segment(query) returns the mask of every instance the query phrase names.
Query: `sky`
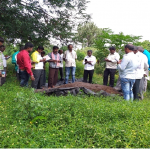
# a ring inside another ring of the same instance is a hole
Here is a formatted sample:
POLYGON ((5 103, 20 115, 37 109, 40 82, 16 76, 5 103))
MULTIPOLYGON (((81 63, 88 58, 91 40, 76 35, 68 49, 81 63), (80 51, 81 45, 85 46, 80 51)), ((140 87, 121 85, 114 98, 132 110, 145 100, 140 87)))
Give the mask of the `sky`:
POLYGON ((88 5, 87 3, 87 8, 86 13, 91 14, 92 20, 99 28, 109 28, 117 34, 117 33, 122 32, 126 35, 129 34, 127 35, 143 36, 141 41, 148 40, 150 41, 150 0, 88 0, 90 1, 88 5))

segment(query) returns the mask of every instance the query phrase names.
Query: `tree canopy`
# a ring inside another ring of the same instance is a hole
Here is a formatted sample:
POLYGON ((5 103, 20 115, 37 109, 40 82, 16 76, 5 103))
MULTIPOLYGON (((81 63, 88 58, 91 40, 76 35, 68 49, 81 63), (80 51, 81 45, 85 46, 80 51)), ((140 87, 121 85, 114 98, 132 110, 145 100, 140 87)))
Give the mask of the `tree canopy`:
POLYGON ((76 39, 74 39, 78 42, 82 43, 82 48, 85 47, 89 47, 93 45, 94 43, 94 39, 98 37, 97 36, 101 33, 102 29, 98 28, 93 22, 86 22, 88 23, 80 24, 77 29, 76 39))
POLYGON ((141 42, 139 45, 143 47, 145 49, 149 51, 150 51, 150 41, 148 40, 144 40, 146 41, 141 42))
POLYGON ((24 43, 28 41, 32 42, 35 44, 43 43, 45 41, 49 40, 50 38, 54 38, 58 40, 63 43, 69 43, 72 38, 74 34, 72 31, 77 27, 79 23, 83 22, 90 18, 90 16, 84 13, 86 6, 87 1, 85 0, 46 0, 46 3, 40 3, 39 0, 0 0, 0 35, 7 39, 11 42, 16 43, 18 39, 22 41, 19 43, 24 43))
POLYGON ((104 28, 102 31, 102 32, 95 41, 95 45, 94 43, 95 48, 97 48, 97 52, 96 50, 95 54, 99 60, 103 60, 103 58, 107 56, 109 52, 109 49, 107 49, 111 46, 115 46, 117 51, 118 51, 121 56, 124 54, 124 46, 129 43, 131 43, 131 44, 139 46, 139 41, 141 38, 140 36, 126 35, 125 35, 121 32, 118 34, 114 34, 114 33, 111 29, 107 28, 104 28))

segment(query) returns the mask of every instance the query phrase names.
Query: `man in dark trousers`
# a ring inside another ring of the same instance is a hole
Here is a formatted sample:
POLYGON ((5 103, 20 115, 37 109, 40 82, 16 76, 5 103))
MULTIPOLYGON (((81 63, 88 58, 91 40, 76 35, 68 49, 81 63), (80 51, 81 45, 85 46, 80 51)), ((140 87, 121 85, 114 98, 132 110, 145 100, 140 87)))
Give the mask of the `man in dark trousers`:
POLYGON ((31 77, 32 82, 34 79, 35 81, 34 75, 33 77, 33 73, 31 69, 32 68, 31 61, 29 54, 32 50, 33 48, 33 44, 29 42, 25 44, 24 50, 23 50, 17 54, 17 63, 19 66, 20 77, 21 81, 20 82, 20 86, 25 87, 23 86, 28 86, 29 77, 31 77))
POLYGON ((58 52, 58 49, 60 49, 56 46, 53 47, 53 52, 49 53, 48 55, 50 58, 50 60, 48 60, 49 64, 49 72, 48 85, 49 90, 50 88, 54 88, 55 84, 56 85, 58 78, 58 72, 61 61, 62 61, 58 52))
POLYGON ((85 65, 84 68, 83 82, 87 82, 87 79, 89 75, 89 83, 92 83, 92 80, 94 72, 94 65, 96 64, 96 60, 95 56, 92 55, 92 50, 88 50, 87 52, 87 56, 85 57, 83 61, 83 65, 85 65))
MULTIPOLYGON (((61 79, 60 77, 60 81, 63 81, 64 80, 63 67, 63 61, 62 61, 61 61, 59 69, 61 79)), ((60 54, 61 60, 63 60, 63 50, 59 50, 58 53, 60 54)))
POLYGON ((32 57, 33 68, 33 72, 35 79, 36 80, 32 81, 32 87, 36 89, 42 89, 43 83, 44 73, 43 75, 44 71, 43 73, 44 67, 43 69, 44 65, 44 62, 47 60, 41 56, 41 52, 44 50, 43 46, 38 46, 37 50, 36 51, 32 53, 31 57, 32 57))
POLYGON ((110 52, 110 53, 106 59, 105 57, 106 64, 106 68, 104 72, 103 82, 104 83, 102 84, 107 86, 108 81, 108 77, 110 74, 110 80, 109 85, 110 87, 114 87, 114 80, 117 67, 117 61, 119 61, 120 57, 118 53, 116 51, 115 46, 114 48, 113 46, 109 48, 110 52))

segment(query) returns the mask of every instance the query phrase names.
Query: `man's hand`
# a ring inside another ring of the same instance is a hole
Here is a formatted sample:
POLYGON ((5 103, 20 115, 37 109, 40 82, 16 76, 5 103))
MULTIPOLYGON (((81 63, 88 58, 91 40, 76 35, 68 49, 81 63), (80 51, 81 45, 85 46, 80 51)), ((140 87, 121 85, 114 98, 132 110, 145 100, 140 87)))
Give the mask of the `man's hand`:
POLYGON ((31 77, 32 82, 33 81, 35 80, 35 79, 33 75, 31 77))
POLYGON ((121 61, 123 60, 119 60, 118 62, 117 60, 117 64, 121 64, 121 61))
POLYGON ((109 60, 106 58, 105 57, 105 61, 111 62, 111 60, 109 60))
POLYGON ((31 62, 32 65, 36 63, 35 62, 31 62))
POLYGON ((55 61, 55 63, 59 61, 55 60, 53 60, 54 63, 55 61))
POLYGON ((86 62, 90 64, 91 64, 91 61, 86 62))
POLYGON ((144 73, 144 77, 147 77, 146 73, 145 75, 144 73))
POLYGON ((40 60, 40 62, 45 62, 46 60, 46 58, 42 58, 44 59, 40 60))

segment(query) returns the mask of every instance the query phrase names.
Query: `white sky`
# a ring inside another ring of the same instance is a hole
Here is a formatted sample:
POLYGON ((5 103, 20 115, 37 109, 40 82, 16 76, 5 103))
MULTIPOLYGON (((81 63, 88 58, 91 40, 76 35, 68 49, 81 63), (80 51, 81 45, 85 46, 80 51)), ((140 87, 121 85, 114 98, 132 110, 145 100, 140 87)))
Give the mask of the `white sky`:
POLYGON ((88 0, 90 1, 88 5, 87 4, 87 9, 86 13, 91 14, 92 18, 92 21, 100 28, 109 28, 116 33, 122 32, 125 34, 133 35, 138 36, 143 36, 142 41, 145 40, 150 40, 150 0, 88 0))

